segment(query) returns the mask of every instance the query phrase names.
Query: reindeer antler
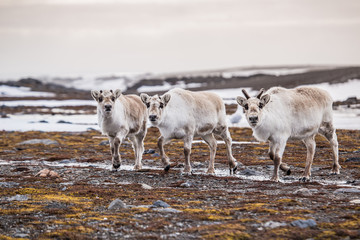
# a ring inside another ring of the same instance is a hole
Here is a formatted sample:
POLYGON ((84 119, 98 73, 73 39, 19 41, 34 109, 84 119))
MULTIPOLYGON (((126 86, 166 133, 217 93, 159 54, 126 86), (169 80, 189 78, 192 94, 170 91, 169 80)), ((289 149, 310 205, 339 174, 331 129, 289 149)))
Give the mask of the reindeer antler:
POLYGON ((250 97, 244 88, 243 90, 242 88, 242 91, 244 95, 246 98, 247 99, 251 98, 250 97))
POLYGON ((257 96, 257 98, 261 99, 260 98, 263 93, 264 93, 265 89, 263 88, 261 88, 257 96))

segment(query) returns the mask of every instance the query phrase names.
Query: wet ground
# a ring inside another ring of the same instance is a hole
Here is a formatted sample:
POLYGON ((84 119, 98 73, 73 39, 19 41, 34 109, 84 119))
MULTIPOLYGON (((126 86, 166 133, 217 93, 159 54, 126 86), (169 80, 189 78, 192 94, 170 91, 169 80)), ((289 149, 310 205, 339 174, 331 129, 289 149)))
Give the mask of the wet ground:
POLYGON ((121 148, 122 164, 120 172, 111 172, 110 150, 105 138, 96 131, 74 133, 66 132, 0 132, 0 239, 22 238, 37 239, 177 239, 282 239, 360 239, 360 131, 350 130, 338 130, 340 161, 342 167, 340 175, 329 175, 332 157, 329 145, 323 137, 317 137, 317 147, 313 167, 311 181, 305 183, 297 181, 304 170, 306 151, 302 143, 294 141, 288 142, 283 161, 292 166, 292 174, 288 176, 282 174, 280 184, 268 181, 272 173, 272 163, 267 154, 267 144, 256 142, 248 128, 230 128, 234 142, 233 149, 235 158, 245 165, 232 177, 228 173, 225 145, 219 143, 216 159, 216 175, 205 175, 209 157, 208 147, 200 141, 194 142, 191 156, 193 173, 189 175, 182 174, 183 158, 182 142, 173 140, 165 149, 175 166, 166 173, 162 170, 162 165, 156 149, 156 142, 159 132, 154 128, 150 128, 145 141, 146 153, 143 157, 143 170, 137 171, 132 170, 134 162, 133 152, 130 144, 126 141, 121 148), (47 177, 35 176, 39 171, 46 168, 55 171, 60 177, 47 177), (48 144, 18 144, 29 139, 47 139, 55 141, 48 144), (122 200, 120 206, 109 209, 109 205, 116 199, 122 200), (170 206, 163 208, 153 203, 160 200, 170 206))

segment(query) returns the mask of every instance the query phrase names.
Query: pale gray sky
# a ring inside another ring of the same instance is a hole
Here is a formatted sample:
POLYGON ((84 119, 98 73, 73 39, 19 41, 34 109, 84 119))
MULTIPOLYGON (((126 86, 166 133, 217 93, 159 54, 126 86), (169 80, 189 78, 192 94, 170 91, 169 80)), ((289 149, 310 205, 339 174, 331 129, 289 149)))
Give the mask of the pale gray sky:
POLYGON ((311 64, 360 65, 360 0, 117 0, 0 0, 0 77, 52 75, 90 74, 122 72, 164 72, 211 69, 242 66, 311 64))

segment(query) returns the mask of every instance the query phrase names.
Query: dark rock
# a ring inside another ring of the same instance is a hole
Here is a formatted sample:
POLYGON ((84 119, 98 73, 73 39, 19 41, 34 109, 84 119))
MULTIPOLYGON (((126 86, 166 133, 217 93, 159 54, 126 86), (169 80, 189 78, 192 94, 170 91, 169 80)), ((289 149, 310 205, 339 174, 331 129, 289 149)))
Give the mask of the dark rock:
POLYGON ((8 188, 12 188, 20 185, 18 184, 20 183, 12 182, 0 182, 0 187, 8 188))
POLYGON ((163 201, 159 200, 156 201, 152 203, 154 204, 149 207, 154 208, 160 208, 158 207, 166 208, 170 207, 170 205, 163 201))
POLYGON ((352 157, 347 159, 346 158, 345 162, 360 162, 360 157, 352 157))
POLYGON ((312 194, 310 190, 306 188, 301 188, 297 190, 293 193, 296 194, 298 194, 304 196, 311 196, 312 194))
POLYGON ((153 149, 148 149, 146 150, 145 150, 143 154, 154 154, 155 152, 155 150, 153 149))
POLYGON ((68 209, 68 207, 66 203, 58 202, 52 202, 45 206, 46 209, 68 209))
POLYGON ((104 145, 109 145, 109 140, 104 140, 102 141, 101 141, 99 145, 103 146, 104 145))
POLYGON ((317 225, 315 221, 313 219, 310 219, 306 220, 297 220, 290 223, 291 226, 303 228, 311 227, 315 227, 317 225))
POLYGON ((160 154, 159 153, 155 153, 150 156, 154 157, 160 157, 160 154))
POLYGON ((341 188, 334 191, 335 194, 344 193, 360 193, 360 189, 354 188, 341 188))
POLYGON ((48 123, 48 121, 44 120, 40 120, 39 123, 48 123))
POLYGON ((119 199, 116 199, 112 201, 108 207, 108 210, 115 210, 122 209, 126 208, 126 204, 124 202, 119 199))
POLYGON ((63 124, 74 124, 72 122, 61 120, 60 120, 56 123, 63 124))
POLYGON ((19 145, 37 144, 52 145, 58 145, 59 143, 57 141, 49 139, 32 139, 30 140, 24 141, 20 143, 16 144, 19 145))
POLYGON ((245 169, 238 173, 241 175, 250 176, 258 176, 263 174, 261 173, 256 171, 248 168, 245 169))

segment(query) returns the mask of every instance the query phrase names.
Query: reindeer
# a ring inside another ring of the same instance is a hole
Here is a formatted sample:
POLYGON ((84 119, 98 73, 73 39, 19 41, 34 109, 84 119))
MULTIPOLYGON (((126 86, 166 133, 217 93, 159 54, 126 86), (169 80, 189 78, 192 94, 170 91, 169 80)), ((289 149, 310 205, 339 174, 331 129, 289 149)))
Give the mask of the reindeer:
POLYGON ((119 147, 126 137, 132 142, 135 154, 135 164, 134 169, 138 170, 142 168, 142 156, 144 149, 143 141, 147 131, 147 115, 146 108, 139 97, 135 95, 123 95, 119 89, 114 91, 110 90, 98 91, 95 90, 91 91, 91 95, 98 103, 97 108, 98 124, 103 134, 107 135, 110 143, 112 158, 112 170, 115 171, 121 166, 121 159, 119 153, 119 147))
POLYGON ((210 149, 210 160, 207 172, 210 174, 215 173, 214 165, 217 143, 214 134, 220 136, 225 142, 227 150, 227 154, 230 170, 230 174, 235 172, 237 168, 237 163, 235 159, 232 155, 232 151, 231 147, 232 143, 231 137, 227 127, 226 118, 225 106, 221 98, 216 94, 208 92, 193 92, 186 90, 176 88, 169 91, 162 96, 155 95, 151 97, 144 93, 140 95, 141 99, 148 109, 149 120, 152 125, 157 127, 160 131, 161 135, 158 141, 158 146, 161 158, 167 172, 170 168, 170 163, 168 158, 164 151, 164 145, 172 139, 182 139, 184 143, 185 166, 184 173, 191 173, 190 155, 193 138, 199 136, 207 143, 210 149))
POLYGON ((307 153, 305 170, 303 176, 299 179, 305 182, 310 180, 312 164, 316 146, 315 137, 318 133, 326 137, 332 147, 333 155, 333 162, 331 174, 339 174, 341 168, 338 162, 338 144, 336 131, 333 125, 332 106, 333 101, 330 95, 326 91, 312 87, 301 87, 293 89, 287 89, 279 87, 273 87, 264 94, 264 89, 260 90, 256 97, 250 97, 246 90, 241 90, 246 98, 238 96, 237 103, 243 107, 246 118, 253 131, 253 136, 260 141, 269 141, 269 155, 274 163, 274 172, 271 180, 279 182, 278 170, 280 168, 290 174, 291 171, 287 165, 282 163, 282 156, 288 139, 297 139, 303 141, 307 149, 307 153))

